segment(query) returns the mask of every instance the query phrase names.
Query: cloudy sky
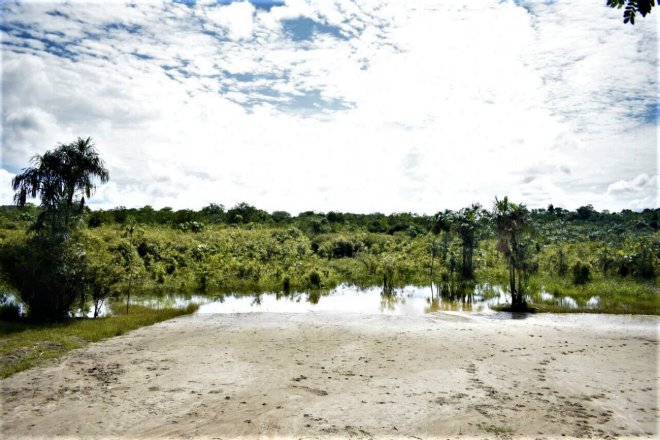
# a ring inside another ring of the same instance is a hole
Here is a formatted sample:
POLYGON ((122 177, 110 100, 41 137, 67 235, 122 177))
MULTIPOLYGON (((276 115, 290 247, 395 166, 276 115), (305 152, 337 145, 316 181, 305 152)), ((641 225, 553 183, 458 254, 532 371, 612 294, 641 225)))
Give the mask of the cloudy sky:
POLYGON ((622 24, 622 12, 605 7, 605 0, 511 1, 484 0, 348 1, 200 1, 2 2, 0 27, 2 46, 2 119, 0 173, 0 204, 12 203, 11 178, 29 163, 29 157, 80 137, 92 136, 112 176, 90 201, 97 208, 153 206, 198 209, 212 202, 230 207, 242 200, 266 210, 430 213, 478 202, 489 208, 495 196, 508 196, 531 207, 561 206, 571 210, 589 203, 602 210, 658 208, 657 10, 633 26, 622 24))

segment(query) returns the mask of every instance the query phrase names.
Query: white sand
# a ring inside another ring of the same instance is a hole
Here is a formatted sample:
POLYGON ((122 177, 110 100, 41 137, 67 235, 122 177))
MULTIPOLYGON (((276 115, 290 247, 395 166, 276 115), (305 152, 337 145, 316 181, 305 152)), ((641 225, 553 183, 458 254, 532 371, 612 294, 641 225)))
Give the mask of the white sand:
POLYGON ((485 316, 440 313, 417 317, 407 317, 337 313, 278 314, 261 313, 236 315, 196 315, 172 320, 77 350, 48 365, 26 371, 1 381, 3 438, 52 437, 192 438, 281 437, 427 438, 520 437, 540 438, 657 436, 658 430, 658 318, 596 315, 536 315, 524 320, 495 320, 485 316))

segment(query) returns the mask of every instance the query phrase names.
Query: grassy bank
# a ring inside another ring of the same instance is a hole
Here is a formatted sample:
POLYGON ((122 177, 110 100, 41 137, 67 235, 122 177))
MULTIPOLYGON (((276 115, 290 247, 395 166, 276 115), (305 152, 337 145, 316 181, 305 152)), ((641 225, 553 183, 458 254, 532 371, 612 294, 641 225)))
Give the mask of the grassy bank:
POLYGON ((542 312, 565 313, 600 313, 623 314, 647 314, 656 315, 660 314, 660 290, 654 281, 645 281, 610 277, 596 276, 588 283, 581 285, 576 285, 566 278, 545 275, 534 277, 530 286, 534 292, 544 291, 553 295, 556 299, 545 301, 540 299, 533 304, 542 312), (574 307, 557 304, 556 298, 568 297, 575 301, 574 307))
MULTIPOLYGON (((49 324, 31 324, 23 322, 10 322, 0 321, 0 378, 5 378, 15 373, 35 366, 49 359, 56 358, 71 350, 82 347, 89 343, 120 335, 135 329, 179 316, 194 313, 199 306, 192 304, 185 309, 154 309, 133 305, 128 315, 122 314, 102 318, 92 319, 87 318, 71 320, 63 323, 49 324)), ((122 306, 117 304, 119 312, 122 306)))

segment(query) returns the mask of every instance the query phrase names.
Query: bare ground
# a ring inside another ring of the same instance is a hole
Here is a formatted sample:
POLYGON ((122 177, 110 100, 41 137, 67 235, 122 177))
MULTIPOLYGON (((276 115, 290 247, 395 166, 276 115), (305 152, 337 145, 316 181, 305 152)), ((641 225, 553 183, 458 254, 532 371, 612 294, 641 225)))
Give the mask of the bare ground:
POLYGON ((656 437, 658 433, 658 318, 596 315, 535 315, 523 320, 497 319, 487 316, 440 313, 414 317, 325 313, 286 314, 198 315, 179 318, 79 349, 50 364, 0 380, 2 438, 46 437, 177 438, 292 438, 485 438, 656 437))

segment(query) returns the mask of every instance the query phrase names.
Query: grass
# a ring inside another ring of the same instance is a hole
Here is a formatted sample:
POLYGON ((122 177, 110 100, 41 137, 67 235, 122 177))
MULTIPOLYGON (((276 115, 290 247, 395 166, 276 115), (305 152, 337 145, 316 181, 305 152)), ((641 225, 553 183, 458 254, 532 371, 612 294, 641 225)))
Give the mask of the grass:
POLYGON ((506 426, 499 426, 492 424, 488 425, 485 423, 477 423, 477 427, 483 430, 488 433, 493 434, 497 436, 506 436, 511 434, 515 431, 512 427, 506 426))
MULTIPOLYGON (((153 309, 135 305, 131 306, 129 315, 121 314, 95 319, 86 318, 74 319, 63 323, 45 324, 32 324, 24 322, 10 322, 0 321, 0 378, 4 378, 18 372, 37 366, 49 359, 58 358, 68 351, 85 346, 89 343, 121 335, 137 328, 150 325, 179 316, 194 313, 198 307, 194 303, 183 309, 168 308, 164 309, 153 309)), ((121 305, 117 305, 118 311, 122 310, 121 305)))
POLYGON ((641 314, 660 315, 660 290, 655 280, 644 281, 614 277, 597 277, 583 285, 576 285, 568 278, 553 277, 545 276, 534 280, 533 291, 542 289, 558 298, 563 297, 571 297, 576 301, 577 307, 572 309, 558 306, 560 305, 538 301, 533 304, 541 312, 566 313, 599 313, 622 314, 641 314), (597 305, 590 306, 586 305, 590 299, 595 297, 599 300, 597 305))

